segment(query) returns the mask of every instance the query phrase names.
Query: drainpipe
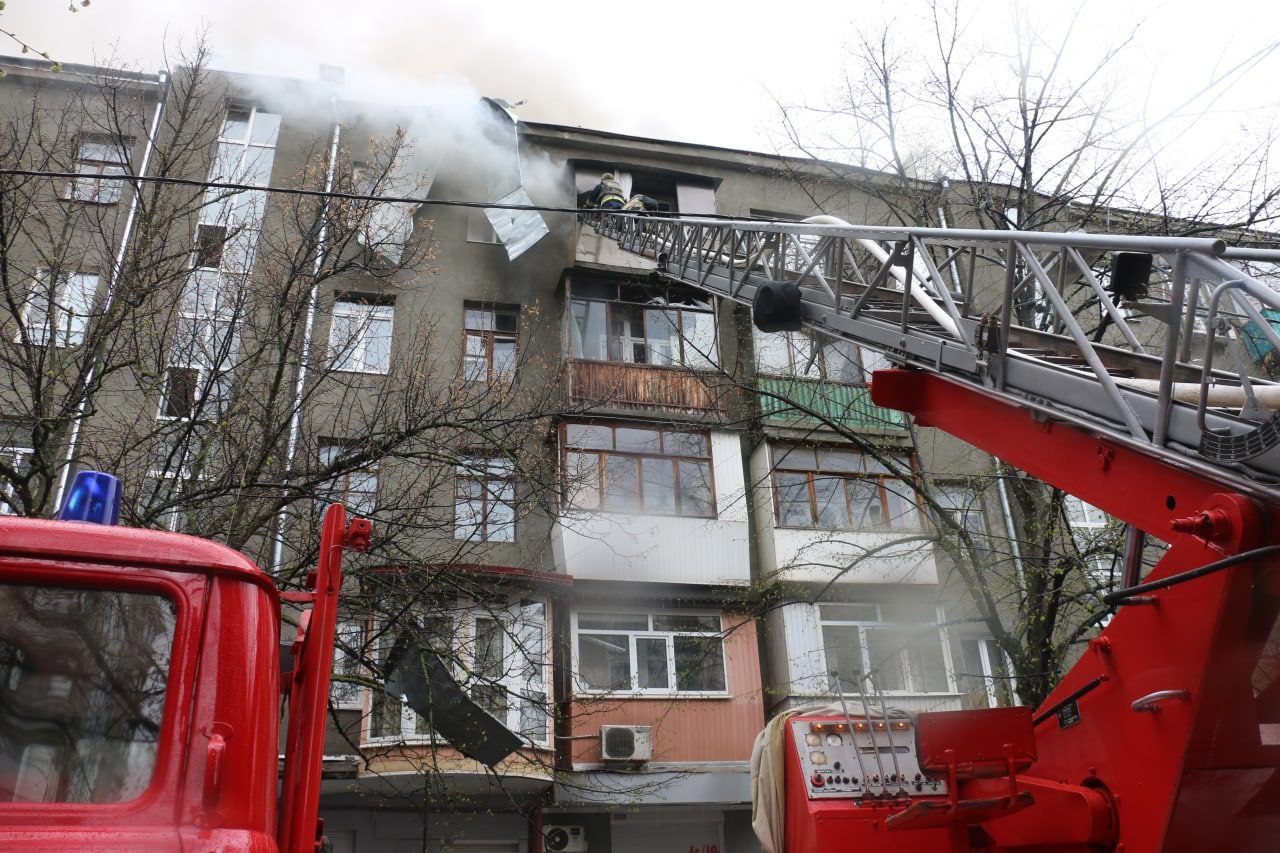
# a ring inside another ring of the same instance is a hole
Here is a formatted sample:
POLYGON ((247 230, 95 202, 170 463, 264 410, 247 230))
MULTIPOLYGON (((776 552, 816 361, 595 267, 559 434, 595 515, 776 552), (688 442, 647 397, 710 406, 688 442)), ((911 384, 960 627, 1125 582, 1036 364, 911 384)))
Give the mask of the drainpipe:
MULTIPOLYGON (((313 264, 313 282, 310 291, 293 401, 293 410, 290 420, 288 440, 285 459, 285 478, 281 486, 286 486, 296 453, 300 429, 301 408, 307 376, 307 360, 311 347, 318 300, 319 277, 323 264, 330 198, 327 194, 332 191, 341 133, 337 96, 336 91, 331 97, 333 120, 329 158, 324 187, 325 194, 320 212, 321 218, 316 254, 313 264)), ((271 568, 273 573, 279 572, 282 563, 287 519, 287 505, 278 512, 272 553, 271 568)))
MULTIPOLYGON (((944 208, 949 191, 950 182, 948 177, 943 175, 940 179, 940 191, 938 211, 940 226, 945 229, 949 227, 947 221, 944 208)), ((953 287, 953 293, 963 294, 954 256, 948 265, 953 287)))
POLYGON ((1004 463, 997 463, 997 485, 1001 503, 1003 520, 1010 543, 1016 572, 1020 587, 1025 591, 1025 578, 1023 562, 1017 535, 1014 527, 1011 506, 1002 469, 1004 463))
MULTIPOLYGON (((88 389, 96 376, 96 364, 90 364, 87 370, 84 384, 85 392, 78 401, 62 469, 55 495, 55 509, 61 506, 69 475, 75 455, 81 428, 88 402, 88 389)), ((109 311, 114 299, 117 283, 122 271, 135 222, 143 186, 141 182, 134 180, 134 188, 119 247, 113 261, 109 277, 103 312, 109 311)), ((166 72, 160 71, 156 79, 159 92, 138 175, 145 178, 154 149, 156 137, 170 85, 170 78, 166 72)))

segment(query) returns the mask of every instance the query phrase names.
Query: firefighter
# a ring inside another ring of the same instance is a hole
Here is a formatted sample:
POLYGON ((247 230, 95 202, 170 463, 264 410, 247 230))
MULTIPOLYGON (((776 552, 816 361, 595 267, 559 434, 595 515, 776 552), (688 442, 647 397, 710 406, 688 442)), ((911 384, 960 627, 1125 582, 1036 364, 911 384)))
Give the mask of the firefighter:
POLYGON ((622 209, 630 211, 655 212, 660 208, 658 202, 654 199, 646 195, 640 194, 633 194, 622 209))
POLYGON ((592 190, 587 199, 588 206, 597 207, 601 209, 622 209, 625 203, 625 199, 621 185, 617 180, 613 172, 607 170, 601 177, 600 181, 592 190))

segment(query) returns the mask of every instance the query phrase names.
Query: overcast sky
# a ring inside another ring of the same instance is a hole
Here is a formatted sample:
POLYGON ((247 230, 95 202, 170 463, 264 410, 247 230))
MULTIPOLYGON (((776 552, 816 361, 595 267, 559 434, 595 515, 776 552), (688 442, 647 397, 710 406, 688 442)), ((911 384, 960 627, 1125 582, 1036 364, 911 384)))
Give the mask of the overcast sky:
MULTIPOLYGON (((914 0, 809 0, 714 2, 707 0, 639 0, 633 3, 434 0, 97 0, 73 15, 57 0, 8 0, 0 24, 60 61, 122 63, 150 70, 161 66, 165 51, 207 29, 220 68, 313 78, 320 63, 345 66, 350 96, 412 102, 416 92, 447 76, 469 82, 479 93, 527 103, 518 109, 521 118, 771 152, 780 142, 775 101, 823 103, 848 63, 848 46, 861 31, 893 19, 903 41, 927 47, 922 5, 914 0)), ((1099 47, 1138 27, 1138 36, 1125 64, 1124 99, 1167 101, 1202 83, 1217 66, 1280 37, 1280 5, 1259 0, 1087 0, 1070 62, 1073 70, 1087 70, 1099 47)), ((1279 52, 1269 58, 1223 102, 1209 134, 1230 134, 1242 118, 1276 109, 1280 65, 1279 52)), ((962 0, 961 15, 996 54, 1008 45, 1009 0, 962 0)), ((1043 32, 1053 34, 1066 1, 1021 4, 1043 32)), ((18 47, 7 39, 0 51, 16 54, 18 47)))

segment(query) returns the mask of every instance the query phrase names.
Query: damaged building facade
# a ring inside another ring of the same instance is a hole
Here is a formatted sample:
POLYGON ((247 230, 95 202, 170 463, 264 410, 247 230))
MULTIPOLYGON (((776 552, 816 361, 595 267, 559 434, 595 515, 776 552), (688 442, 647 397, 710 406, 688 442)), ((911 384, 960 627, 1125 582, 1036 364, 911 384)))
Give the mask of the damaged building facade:
MULTIPOLYGON (((817 212, 809 181, 825 188, 823 211, 864 223, 888 221, 875 177, 767 155, 515 120, 504 104, 482 100, 438 113, 346 101, 338 80, 287 81, 205 71, 198 88, 179 71, 172 79, 7 59, 0 96, 51 144, 14 144, 4 164, 80 176, 20 180, 54 228, 6 230, 8 371, 30 353, 62 358, 86 348, 121 303, 161 298, 172 326, 125 317, 115 328, 129 346, 101 346, 99 393, 39 449, 31 437, 39 407, 30 400, 4 415, 3 456, 22 484, 8 487, 7 512, 49 513, 69 468, 122 466, 134 521, 228 540, 287 581, 313 558, 315 507, 331 497, 372 518, 384 545, 349 565, 350 606, 340 622, 322 814, 334 850, 381 851, 735 853, 760 849, 751 831, 749 760, 756 733, 780 710, 830 701, 872 670, 892 705, 917 710, 986 706, 1004 701, 1007 684, 999 654, 952 585, 930 514, 882 460, 943 475, 939 493, 973 535, 1002 534, 1006 523, 997 492, 971 486, 992 470, 992 460, 870 403, 867 376, 885 363, 875 353, 797 333, 760 334, 744 310, 666 281, 571 213, 519 211, 520 204, 573 209, 606 169, 668 214, 797 219, 817 212), (439 733, 449 728, 379 686, 405 632, 447 664, 463 693, 519 738, 519 749, 490 769, 439 733), (154 234, 163 185, 111 180, 130 173, 193 181, 164 234, 154 234), (131 272, 170 263, 181 272, 171 282, 130 283, 131 272), (112 122, 103 92, 116 92, 134 120, 112 122), (265 192, 300 186, 348 194, 339 199, 265 192), (262 453, 240 442, 252 430, 273 436, 262 453), (509 400, 518 420, 485 409, 492 399, 509 400), (184 111, 205 116, 203 130, 179 127, 184 111), (321 257, 340 236, 343 265, 321 257), (277 303, 254 303, 278 285, 277 303), (275 393, 298 404, 270 408, 275 393)), ((20 397, 33 383, 10 382, 4 393, 20 397)))

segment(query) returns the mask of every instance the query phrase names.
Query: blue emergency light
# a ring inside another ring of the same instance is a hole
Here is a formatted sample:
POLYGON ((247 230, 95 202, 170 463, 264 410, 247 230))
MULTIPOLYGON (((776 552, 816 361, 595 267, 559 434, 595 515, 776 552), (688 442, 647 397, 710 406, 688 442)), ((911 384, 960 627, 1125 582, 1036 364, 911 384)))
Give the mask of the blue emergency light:
POLYGON ((82 471, 77 474, 58 514, 59 520, 85 522, 106 525, 118 525, 120 505, 120 486, 118 478, 107 473, 94 471, 82 471))

